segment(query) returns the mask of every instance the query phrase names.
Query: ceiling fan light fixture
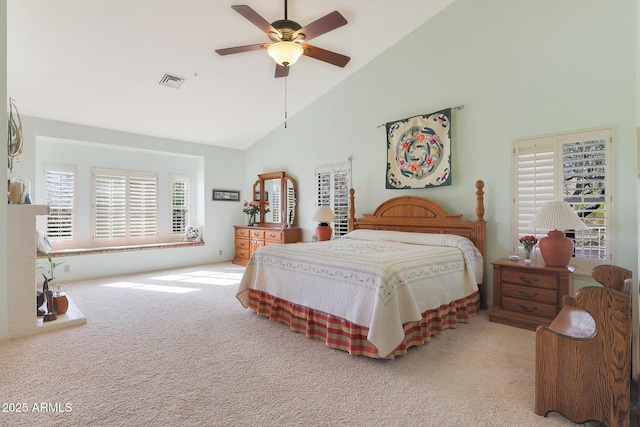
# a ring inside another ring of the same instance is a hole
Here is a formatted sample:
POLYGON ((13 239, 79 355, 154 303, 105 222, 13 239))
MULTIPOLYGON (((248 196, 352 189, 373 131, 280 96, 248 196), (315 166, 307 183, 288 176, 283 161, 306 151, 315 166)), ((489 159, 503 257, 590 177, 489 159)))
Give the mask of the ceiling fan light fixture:
POLYGON ((283 41, 271 44, 267 50, 268 55, 272 57, 277 64, 284 66, 290 66, 294 64, 304 52, 303 47, 298 43, 287 41, 283 41))

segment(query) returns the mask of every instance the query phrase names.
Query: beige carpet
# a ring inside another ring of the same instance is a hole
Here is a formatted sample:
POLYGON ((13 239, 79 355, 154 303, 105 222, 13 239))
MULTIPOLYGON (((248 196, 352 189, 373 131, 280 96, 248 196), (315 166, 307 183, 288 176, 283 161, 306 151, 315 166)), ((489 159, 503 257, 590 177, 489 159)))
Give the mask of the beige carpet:
POLYGON ((544 426, 574 425, 556 413, 544 418, 534 414, 534 333, 489 322, 487 312, 454 330, 450 330, 393 361, 371 360, 327 348, 321 341, 308 339, 241 307, 234 294, 243 269, 226 263, 191 269, 160 272, 65 285, 69 295, 89 319, 86 325, 0 343, 0 394, 4 411, 0 413, 0 425, 25 426, 324 426, 544 426), (15 403, 27 412, 16 413, 15 403))

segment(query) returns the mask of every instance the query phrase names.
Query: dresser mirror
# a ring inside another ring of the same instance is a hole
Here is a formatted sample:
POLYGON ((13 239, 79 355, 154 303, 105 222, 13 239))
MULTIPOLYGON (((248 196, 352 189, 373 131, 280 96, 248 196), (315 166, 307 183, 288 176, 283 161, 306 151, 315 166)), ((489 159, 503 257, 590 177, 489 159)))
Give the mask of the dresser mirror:
POLYGON ((296 225, 297 208, 296 206, 297 194, 296 181, 284 172, 273 172, 258 175, 259 179, 254 184, 253 189, 254 201, 260 202, 260 209, 259 213, 256 217, 256 222, 263 226, 269 226, 292 227, 296 225), (268 212, 264 213, 266 207, 268 212))

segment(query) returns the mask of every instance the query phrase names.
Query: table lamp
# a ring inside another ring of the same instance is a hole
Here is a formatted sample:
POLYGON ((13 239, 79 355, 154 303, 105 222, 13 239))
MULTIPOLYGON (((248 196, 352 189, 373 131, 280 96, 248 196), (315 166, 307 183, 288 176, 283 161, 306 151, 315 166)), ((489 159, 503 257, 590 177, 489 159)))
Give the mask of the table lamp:
POLYGON ((546 265, 555 266, 567 266, 569 263, 573 254, 574 246, 574 242, 570 239, 565 237, 564 230, 588 230, 588 228, 568 203, 561 201, 556 201, 552 202, 546 202, 535 216, 529 225, 530 228, 551 230, 546 237, 540 239, 539 246, 541 254, 546 265))
POLYGON ((319 224, 316 230, 316 236, 318 241, 323 241, 330 240, 332 236, 332 229, 328 223, 335 221, 335 217, 333 212, 329 206, 320 206, 311 220, 319 222, 319 224))

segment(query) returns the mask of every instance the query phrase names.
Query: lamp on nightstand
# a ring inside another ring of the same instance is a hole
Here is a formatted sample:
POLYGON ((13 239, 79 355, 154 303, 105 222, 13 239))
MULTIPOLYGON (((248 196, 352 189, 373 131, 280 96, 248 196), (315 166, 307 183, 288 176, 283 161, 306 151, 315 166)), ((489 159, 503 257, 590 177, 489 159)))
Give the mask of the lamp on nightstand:
POLYGON ((330 240, 332 236, 332 229, 328 222, 335 222, 335 217, 333 212, 329 206, 320 206, 311 220, 319 222, 319 224, 316 230, 316 236, 318 241, 323 241, 330 240))
POLYGON ((540 251, 546 265, 555 266, 567 266, 571 259, 574 248, 574 241, 564 236, 564 230, 587 230, 588 228, 568 203, 561 201, 557 201, 545 203, 528 226, 531 228, 551 230, 546 237, 540 239, 539 244, 540 251))

